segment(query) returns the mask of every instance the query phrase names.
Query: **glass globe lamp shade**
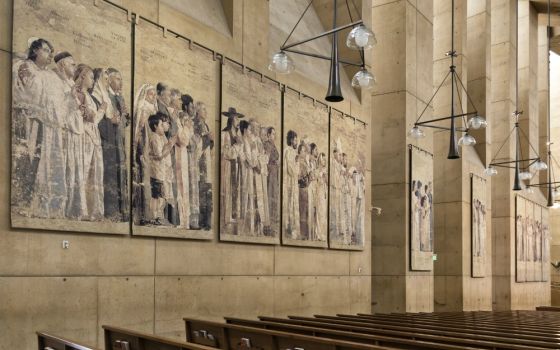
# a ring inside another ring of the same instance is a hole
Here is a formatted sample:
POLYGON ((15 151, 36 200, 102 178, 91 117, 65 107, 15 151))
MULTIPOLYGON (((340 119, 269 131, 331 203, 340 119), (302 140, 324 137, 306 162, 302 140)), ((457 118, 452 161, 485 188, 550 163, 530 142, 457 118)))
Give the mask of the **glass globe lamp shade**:
POLYGON ((412 138, 416 139, 420 139, 425 137, 425 135, 424 131, 417 126, 415 126, 409 131, 408 136, 410 136, 412 138))
POLYGON ((461 146, 472 146, 476 144, 476 141, 474 137, 467 133, 465 133, 458 141, 458 145, 461 146))
POLYGON ((527 194, 533 194, 534 192, 533 188, 528 186, 526 186, 525 188, 524 186, 523 192, 527 194))
POLYGON ((482 116, 476 115, 468 120, 469 128, 476 129, 486 128, 487 126, 487 121, 482 116))
POLYGON ((497 175, 498 172, 497 171, 494 167, 490 166, 484 169, 484 175, 489 176, 493 176, 497 175))
POLYGON ((520 180, 528 180, 532 178, 533 176, 533 174, 531 172, 527 171, 523 171, 519 173, 519 176, 520 180))
POLYGON ((352 29, 349 33, 347 37, 346 44, 349 48, 358 50, 359 49, 368 49, 372 47, 377 43, 376 38, 374 33, 364 25, 360 24, 352 29))
POLYGON ((547 169, 548 168, 547 164, 543 161, 539 160, 538 159, 535 163, 531 164, 530 169, 533 171, 543 171, 547 169))
POLYGON ((353 87, 364 89, 371 89, 375 83, 375 77, 368 71, 364 68, 362 68, 355 74, 353 78, 351 83, 353 87))
POLYGON ((295 70, 295 66, 292 60, 285 52, 281 51, 273 55, 268 68, 270 70, 280 74, 288 74, 295 70))

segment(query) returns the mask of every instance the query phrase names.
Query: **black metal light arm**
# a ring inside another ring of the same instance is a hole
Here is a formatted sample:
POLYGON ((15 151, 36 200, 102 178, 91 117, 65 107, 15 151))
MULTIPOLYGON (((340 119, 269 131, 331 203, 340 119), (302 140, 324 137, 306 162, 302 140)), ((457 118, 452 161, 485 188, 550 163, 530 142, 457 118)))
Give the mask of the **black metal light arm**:
MULTIPOLYGON (((285 51, 301 55, 309 56, 312 57, 326 60, 330 61, 331 57, 313 53, 310 53, 298 50, 290 49, 286 49, 283 51, 285 51)), ((362 62, 359 63, 346 61, 339 58, 339 62, 343 64, 361 67, 364 66, 362 62)))
POLYGON ((342 30, 362 24, 364 23, 362 22, 364 21, 361 20, 341 26, 334 28, 330 30, 317 35, 303 40, 298 41, 288 45, 284 45, 280 47, 280 50, 286 50, 291 48, 308 42, 329 35, 336 33, 342 30))

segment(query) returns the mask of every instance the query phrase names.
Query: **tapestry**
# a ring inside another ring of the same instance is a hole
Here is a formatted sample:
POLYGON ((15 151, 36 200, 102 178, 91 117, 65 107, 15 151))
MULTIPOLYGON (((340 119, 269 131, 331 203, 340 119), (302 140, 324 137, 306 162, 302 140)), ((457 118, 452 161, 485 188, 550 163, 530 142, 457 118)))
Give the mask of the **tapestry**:
POLYGON ((279 84, 226 59, 222 67, 220 173, 220 240, 270 244, 280 244, 280 165, 279 158, 281 147, 281 90, 279 84))
POLYGON ((131 68, 131 25, 126 12, 102 1, 83 0, 14 0, 12 87, 12 155, 11 193, 11 219, 13 227, 96 233, 128 234, 130 214, 129 203, 130 96, 131 68))
POLYGON ((410 172, 409 195, 410 231, 410 270, 427 271, 432 270, 433 266, 434 222, 433 199, 433 155, 428 152, 409 144, 410 154, 410 172))
POLYGON ((487 230, 487 219, 486 180, 483 178, 474 174, 471 174, 471 261, 472 277, 485 277, 487 253, 486 254, 487 230))
POLYGON ((364 218, 365 212, 365 157, 367 146, 367 129, 363 123, 332 109, 330 125, 330 145, 329 214, 329 247, 335 249, 361 250, 364 248, 365 222, 364 218))
POLYGON ((329 112, 327 106, 287 89, 284 94, 283 103, 284 108, 283 119, 283 151, 282 162, 283 166, 282 189, 283 216, 282 225, 282 244, 303 246, 328 247, 328 162, 329 112))
POLYGON ((516 282, 535 282, 548 281, 550 270, 549 266, 550 260, 550 238, 549 217, 548 208, 520 196, 516 196, 516 270, 516 282))
POLYGON ((204 239, 213 237, 214 217, 214 194, 217 160, 215 156, 215 141, 218 93, 219 62, 213 59, 213 53, 194 45, 147 22, 141 20, 135 29, 135 97, 133 121, 133 234, 140 235, 204 239))

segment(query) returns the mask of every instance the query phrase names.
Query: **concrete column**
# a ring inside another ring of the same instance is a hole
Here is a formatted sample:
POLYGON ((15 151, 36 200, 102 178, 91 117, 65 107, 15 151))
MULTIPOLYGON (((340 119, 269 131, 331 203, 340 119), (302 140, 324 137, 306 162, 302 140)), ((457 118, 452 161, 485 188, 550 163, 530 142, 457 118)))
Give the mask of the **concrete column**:
MULTIPOLYGON (((527 309, 534 309, 535 306, 548 304, 550 300, 550 289, 547 283, 530 282, 526 283, 516 283, 515 278, 515 201, 516 193, 512 191, 513 183, 513 171, 499 167, 498 174, 492 181, 492 197, 493 275, 493 310, 527 309)), ((516 37, 515 26, 517 0, 493 0, 491 4, 492 18, 491 30, 492 80, 491 88, 492 96, 489 121, 491 125, 492 153, 495 156, 498 150, 508 137, 514 125, 512 114, 515 109, 516 37)), ((509 142, 504 146, 496 160, 507 161, 515 159, 515 149, 514 138, 510 138, 509 142)))
MULTIPOLYGON (((538 78, 538 127, 539 133, 538 146, 539 154, 546 159, 544 159, 548 164, 547 151, 548 151, 547 144, 549 130, 548 129, 548 97, 549 87, 548 83, 549 65, 548 40, 547 33, 547 25, 543 25, 539 24, 537 30, 538 34, 538 78)), ((548 173, 545 171, 541 171, 535 179, 536 182, 543 183, 548 182, 548 173)), ((543 196, 547 196, 547 188, 541 188, 543 196)))
MULTIPOLYGON (((485 165, 473 147, 464 147, 460 149, 461 159, 447 160, 450 131, 437 131, 434 135, 434 169, 436 228, 435 235, 435 245, 438 258, 435 264, 434 276, 435 284, 435 311, 487 310, 491 308, 491 278, 476 278, 471 278, 471 223, 470 194, 471 173, 481 176, 485 165)), ((484 105, 486 94, 486 54, 487 50, 485 28, 489 18, 485 0, 469 1, 469 8, 466 0, 455 0, 455 23, 454 40, 457 53, 454 64, 458 75, 466 88, 470 87, 467 73, 472 65, 475 79, 470 92, 477 94, 476 108, 482 115, 486 109, 484 105), (469 52, 467 32, 477 36, 477 45, 469 52), (474 25, 474 29, 467 29, 468 24, 474 25), (471 53, 474 63, 470 66, 471 53), (470 15, 474 17, 468 19, 468 9, 470 15)), ((451 49, 451 2, 446 0, 434 0, 434 87, 438 86, 449 70, 450 58, 444 54, 451 49)), ((451 116, 451 80, 447 80, 434 100, 434 118, 451 116)), ((454 115, 473 110, 472 104, 468 102, 467 94, 453 85, 455 103, 454 115)), ((455 119, 459 127, 465 125, 461 119, 455 119)), ((490 272, 490 259, 487 259, 487 276, 490 272)), ((482 143, 486 142, 482 129, 478 136, 482 135, 482 143)), ((490 255, 490 245, 486 244, 487 256, 490 255)), ((444 121, 441 126, 448 126, 450 121, 444 121)), ((461 137, 462 133, 457 132, 457 138, 461 137)))
MULTIPOLYGON (((524 113, 520 116, 520 127, 527 138, 521 137, 521 155, 522 159, 534 158, 539 157, 539 112, 538 89, 538 17, 537 12, 529 0, 520 0, 518 3, 519 34, 518 45, 519 43, 518 58, 519 94, 518 109, 524 113)), ((529 182, 534 183, 538 182, 539 176, 536 176, 529 182)), ((529 163, 521 163, 521 167, 527 167, 529 163)))
MULTIPOLYGON (((560 161, 560 79, 553 79, 560 73, 560 57, 558 54, 551 52, 550 67, 551 74, 550 87, 550 92, 551 98, 550 102, 551 120, 551 139, 555 142, 551 147, 552 154, 560 161)), ((550 209, 551 238, 551 262, 556 262, 560 260, 560 209, 550 209)), ((555 288, 551 290, 551 304, 556 306, 560 305, 560 290, 555 288)), ((551 267, 551 283, 558 285, 560 282, 560 269, 551 267)), ((554 173, 557 181, 560 181, 560 168, 554 163, 554 173)))
MULTIPOLYGON (((431 133, 419 141, 407 138, 407 133, 432 94, 432 1, 411 2, 405 0, 389 1, 372 1, 372 22, 376 29, 378 44, 372 54, 372 67, 377 76, 378 83, 372 93, 373 164, 378 164, 372 168, 372 181, 373 205, 383 207, 383 215, 373 221, 372 282, 372 307, 374 312, 416 312, 433 310, 433 272, 409 271, 409 228, 408 199, 409 173, 407 144, 413 143, 429 151, 433 149, 431 133)), ((431 117, 431 110, 426 117, 431 117)))

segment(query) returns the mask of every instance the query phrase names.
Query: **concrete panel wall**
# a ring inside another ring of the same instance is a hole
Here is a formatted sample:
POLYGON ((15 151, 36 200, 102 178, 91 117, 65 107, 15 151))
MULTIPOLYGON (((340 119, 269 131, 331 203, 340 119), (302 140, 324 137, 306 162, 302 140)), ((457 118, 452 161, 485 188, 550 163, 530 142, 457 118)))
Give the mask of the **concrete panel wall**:
MULTIPOLYGON (((12 0, 0 1, 0 115, 0 197, 0 349, 36 349, 35 330, 46 330, 102 347, 101 324, 118 325, 144 331, 185 338, 181 317, 190 316, 217 320, 226 315, 246 317, 293 314, 371 312, 371 237, 367 233, 364 252, 357 252, 219 243, 217 229, 211 242, 151 238, 123 237, 65 232, 14 230, 10 228, 9 213, 10 175, 11 27, 12 0), (64 239, 70 241, 70 248, 62 250, 61 243, 64 239)), ((225 9, 227 18, 231 18, 232 34, 228 36, 155 0, 122 0, 117 3, 234 59, 270 75, 266 68, 268 60, 269 3, 261 0, 235 0, 225 9)), ((301 73, 281 78, 284 83, 322 100, 326 89, 301 73)), ((366 95, 364 107, 358 102, 345 101, 335 107, 368 122, 370 103, 366 95)), ((371 224, 370 212, 366 210, 366 232, 370 232, 371 224)), ((371 164, 368 160, 366 177, 371 180, 371 164)), ((366 191, 367 204, 372 200, 369 185, 366 191)))

